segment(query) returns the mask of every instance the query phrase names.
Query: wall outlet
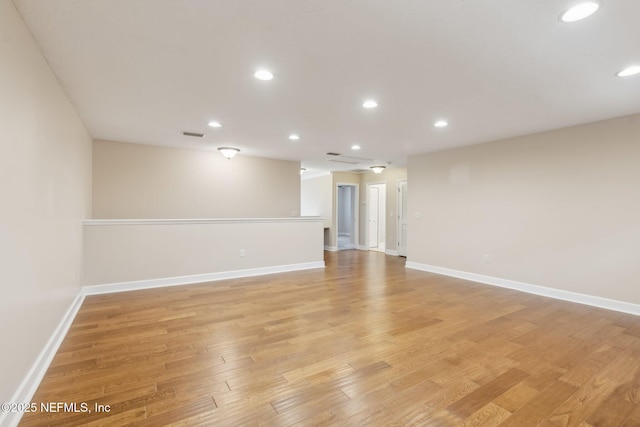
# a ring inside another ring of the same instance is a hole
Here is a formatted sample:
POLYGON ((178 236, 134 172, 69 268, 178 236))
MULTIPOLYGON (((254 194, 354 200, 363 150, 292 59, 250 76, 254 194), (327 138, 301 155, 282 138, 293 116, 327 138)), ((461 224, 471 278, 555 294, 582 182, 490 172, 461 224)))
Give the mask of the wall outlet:
POLYGON ((239 257, 240 255, 240 257, 244 257, 245 255, 245 251, 244 249, 240 249, 239 257))
POLYGON ((491 259, 491 255, 489 254, 484 254, 483 259, 484 259, 484 263, 490 263, 491 259))

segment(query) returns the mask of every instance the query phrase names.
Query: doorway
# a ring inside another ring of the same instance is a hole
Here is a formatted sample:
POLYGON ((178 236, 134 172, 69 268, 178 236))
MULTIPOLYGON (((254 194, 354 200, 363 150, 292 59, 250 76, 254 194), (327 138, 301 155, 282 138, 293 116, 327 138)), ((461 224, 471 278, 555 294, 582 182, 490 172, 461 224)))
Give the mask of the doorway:
POLYGON ((386 206, 386 184, 369 184, 367 192, 367 217, 368 221, 367 232, 367 246, 369 250, 385 252, 386 206))
POLYGON ((353 249, 357 247, 358 235, 358 206, 357 202, 358 198, 358 186, 354 184, 338 184, 336 194, 337 222, 336 232, 337 250, 353 249))

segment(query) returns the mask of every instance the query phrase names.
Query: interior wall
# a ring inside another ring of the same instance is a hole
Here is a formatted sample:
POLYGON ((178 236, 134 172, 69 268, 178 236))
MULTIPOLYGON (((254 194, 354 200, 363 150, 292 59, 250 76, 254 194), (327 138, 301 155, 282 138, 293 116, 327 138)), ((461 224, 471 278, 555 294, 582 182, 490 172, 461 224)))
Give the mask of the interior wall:
POLYGON ((639 304, 638 279, 640 268, 640 194, 638 190, 640 181, 640 115, 625 117, 447 151, 411 157, 408 163, 409 203, 408 261, 639 304))
POLYGON ((301 216, 318 216, 324 218, 324 227, 332 227, 332 221, 333 201, 332 196, 332 178, 330 172, 326 174, 307 178, 303 176, 301 180, 301 216))
POLYGON ((187 282, 195 277, 200 281, 205 281, 216 273, 228 273, 241 270, 246 274, 255 269, 271 269, 280 267, 309 268, 310 263, 317 267, 323 265, 322 222, 320 218, 297 218, 279 219, 235 219, 181 220, 85 221, 85 285, 115 284, 125 282, 150 281, 154 283, 175 279, 180 283, 187 282))
POLYGON ((0 215, 0 269, 2 296, 0 300, 0 326, 2 334, 0 357, 0 402, 9 402, 52 335, 80 290, 82 271, 82 220, 90 215, 91 167, 91 138, 19 14, 10 0, 0 0, 0 193, 3 199, 0 215))
POLYGON ((229 161, 217 152, 182 149, 95 140, 93 147, 93 217, 103 219, 146 218, 150 219, 167 218, 257 218, 291 217, 300 215, 300 162, 257 158, 240 154, 229 161))

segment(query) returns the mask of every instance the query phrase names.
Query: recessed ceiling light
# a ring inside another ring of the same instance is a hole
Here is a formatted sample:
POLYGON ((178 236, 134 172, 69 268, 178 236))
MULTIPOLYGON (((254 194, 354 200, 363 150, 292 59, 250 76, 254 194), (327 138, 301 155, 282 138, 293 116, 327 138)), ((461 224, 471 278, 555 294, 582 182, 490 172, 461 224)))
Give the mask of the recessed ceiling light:
POLYGON ((261 80, 266 81, 273 79, 273 75, 269 70, 263 69, 259 69, 261 70, 256 71, 254 75, 257 79, 261 80))
POLYGON ((218 122, 216 121, 212 121, 208 123, 208 126, 215 128, 219 128, 223 126, 218 122))
POLYGON ((623 70, 617 73, 616 75, 620 77, 625 77, 635 75, 640 73, 640 65, 635 65, 626 68, 623 70))
POLYGON ((560 15, 560 20, 567 23, 574 22, 581 20, 591 15, 596 12, 599 8, 599 3, 595 1, 587 1, 575 5, 571 7, 560 15))
POLYGON ((362 148, 359 145, 355 144, 353 145, 352 145, 351 149, 354 150, 359 150, 362 148))
POLYGON ((290 140, 299 140, 300 138, 300 136, 296 134, 291 134, 289 137, 290 140))
POLYGON ((374 108, 378 106, 378 103, 374 100, 367 100, 361 105, 365 108, 370 109, 374 108))
POLYGON ((439 120, 434 123, 435 128, 436 127, 440 127, 439 128, 448 126, 448 122, 444 120, 439 120))

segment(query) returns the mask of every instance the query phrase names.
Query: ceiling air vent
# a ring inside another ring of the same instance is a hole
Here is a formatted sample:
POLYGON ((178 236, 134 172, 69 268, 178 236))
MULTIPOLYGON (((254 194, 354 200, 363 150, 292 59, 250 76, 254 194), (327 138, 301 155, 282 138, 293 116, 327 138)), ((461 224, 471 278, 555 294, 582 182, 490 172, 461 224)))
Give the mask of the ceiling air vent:
POLYGON ((184 131, 183 130, 182 135, 186 136, 202 138, 205 137, 205 134, 201 133, 191 132, 184 131))
POLYGON ((373 160, 371 159, 370 159, 355 157, 340 155, 340 156, 334 159, 330 159, 327 161, 332 162, 349 164, 353 164, 353 165, 365 162, 369 162, 373 160))
POLYGON ((333 156, 340 156, 340 153, 331 152, 327 152, 326 155, 333 156))
POLYGON ((351 172, 356 173, 363 173, 368 172, 368 170, 360 169, 353 169, 355 170, 351 170, 351 172))

